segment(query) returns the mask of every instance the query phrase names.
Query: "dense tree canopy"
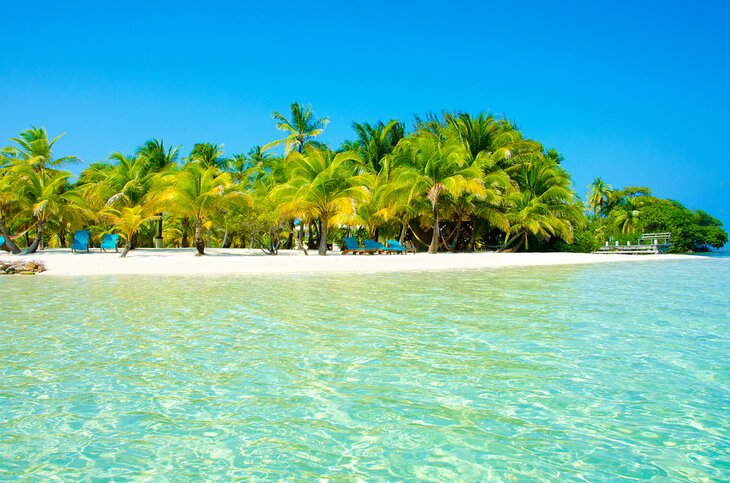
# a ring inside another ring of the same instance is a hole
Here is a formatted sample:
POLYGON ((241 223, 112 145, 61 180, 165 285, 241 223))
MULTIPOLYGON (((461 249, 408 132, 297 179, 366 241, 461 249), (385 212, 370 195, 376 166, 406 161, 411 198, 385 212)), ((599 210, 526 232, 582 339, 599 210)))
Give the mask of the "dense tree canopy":
POLYGON ((310 106, 293 103, 288 114, 274 113, 275 124, 286 136, 250 150, 247 154, 226 154, 224 144, 197 142, 187 156, 180 153, 180 146, 166 146, 162 139, 149 139, 132 154, 114 153, 105 161, 90 163, 74 181, 71 173, 62 169, 65 164, 80 161, 74 156, 57 158, 52 154, 62 136, 50 139, 44 129, 33 127, 10 139, 11 143, 0 151, 0 230, 6 251, 32 251, 45 247, 69 247, 72 231, 87 227, 98 242, 105 233, 119 233, 125 244, 125 254, 136 246, 154 246, 155 236, 169 247, 188 247, 192 239, 199 255, 209 246, 258 248, 275 255, 281 246, 293 248, 295 235, 300 249, 317 247, 323 256, 347 234, 383 240, 395 238, 432 253, 439 251, 502 250, 558 250, 591 251, 607 241, 635 240, 642 232, 672 232, 673 251, 701 251, 724 246, 728 238, 719 221, 703 211, 691 211, 675 201, 655 198, 646 187, 629 187, 619 190, 597 177, 583 203, 576 194, 558 151, 526 138, 513 122, 484 113, 473 115, 461 112, 415 116, 410 133, 402 121, 353 122, 354 137, 334 149, 318 141, 330 119, 316 116, 310 106))

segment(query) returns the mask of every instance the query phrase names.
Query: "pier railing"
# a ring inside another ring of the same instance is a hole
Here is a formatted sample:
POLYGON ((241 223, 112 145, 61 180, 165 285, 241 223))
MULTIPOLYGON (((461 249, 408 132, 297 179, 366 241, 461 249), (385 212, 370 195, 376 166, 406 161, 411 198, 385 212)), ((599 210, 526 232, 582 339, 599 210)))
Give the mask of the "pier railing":
POLYGON ((630 241, 625 245, 620 245, 618 240, 612 245, 608 242, 594 253, 608 253, 631 254, 657 254, 665 252, 673 245, 670 243, 671 237, 671 233, 665 233, 645 233, 640 236, 637 244, 632 245, 630 241))

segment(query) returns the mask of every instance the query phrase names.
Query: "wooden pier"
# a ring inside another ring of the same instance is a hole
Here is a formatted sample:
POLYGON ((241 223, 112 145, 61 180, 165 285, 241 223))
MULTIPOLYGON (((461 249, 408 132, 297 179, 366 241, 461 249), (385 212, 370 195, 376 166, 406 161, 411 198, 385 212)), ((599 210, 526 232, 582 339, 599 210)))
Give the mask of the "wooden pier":
POLYGON ((632 245, 630 241, 625 245, 621 245, 617 242, 612 246, 608 242, 594 253, 632 254, 658 254, 667 252, 672 245, 670 242, 671 237, 671 233, 644 233, 639 237, 638 244, 632 245))

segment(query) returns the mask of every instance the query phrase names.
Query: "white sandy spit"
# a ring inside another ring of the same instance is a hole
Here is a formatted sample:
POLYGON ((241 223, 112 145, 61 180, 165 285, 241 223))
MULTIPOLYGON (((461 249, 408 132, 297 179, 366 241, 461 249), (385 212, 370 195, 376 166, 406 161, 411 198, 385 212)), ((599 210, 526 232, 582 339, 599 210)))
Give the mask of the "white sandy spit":
POLYGON ((311 251, 308 257, 299 251, 282 250, 278 256, 268 256, 259 250, 243 249, 206 249, 206 256, 195 256, 195 249, 137 249, 130 252, 126 258, 121 258, 119 253, 102 253, 97 249, 92 249, 90 253, 72 253, 67 249, 49 249, 32 255, 18 255, 0 254, 0 260, 18 260, 23 259, 43 262, 48 270, 41 275, 59 275, 63 276, 133 274, 162 275, 225 274, 248 273, 311 273, 384 272, 484 269, 504 267, 566 265, 597 263, 684 260, 696 257, 685 255, 623 255, 567 253, 441 253, 434 255, 425 253, 402 255, 343 255, 337 251, 322 257, 311 251))

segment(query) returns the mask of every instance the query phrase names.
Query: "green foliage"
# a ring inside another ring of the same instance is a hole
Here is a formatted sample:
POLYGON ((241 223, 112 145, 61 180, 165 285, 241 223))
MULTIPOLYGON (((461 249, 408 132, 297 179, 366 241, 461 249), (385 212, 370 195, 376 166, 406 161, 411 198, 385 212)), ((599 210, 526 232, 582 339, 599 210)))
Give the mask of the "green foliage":
POLYGON ((678 202, 671 200, 663 200, 651 197, 647 197, 640 211, 639 227, 641 232, 672 232, 672 251, 679 252, 695 251, 696 252, 707 251, 711 248, 721 249, 728 241, 728 236, 720 221, 701 210, 691 211, 678 202))
POLYGON ((576 196, 560 152, 525 137, 513 122, 484 113, 447 112, 414 118, 414 131, 407 133, 401 121, 353 123, 356 138, 335 151, 317 140, 330 120, 315 117, 310 106, 293 103, 288 117, 274 112, 276 125, 286 136, 263 146, 255 146, 246 154, 224 155, 223 145, 197 143, 179 166, 179 147, 166 146, 162 140, 150 139, 131 155, 114 153, 107 162, 90 164, 72 185, 69 174, 57 167, 78 159, 72 156, 55 158, 52 152, 60 136, 50 140, 42 127, 24 131, 0 152, 0 227, 8 234, 27 234, 19 245, 30 245, 29 236, 35 233, 35 247, 46 231, 49 244, 66 245, 70 231, 85 225, 97 235, 115 230, 148 246, 156 235, 162 235, 166 246, 188 246, 193 235, 200 255, 205 244, 258 247, 274 255, 287 237, 286 247, 293 247, 293 235, 298 235, 300 247, 317 245, 325 255, 330 240, 338 240, 347 232, 380 239, 404 237, 433 253, 440 250, 458 251, 482 249, 592 251, 607 241, 635 242, 641 232, 671 231, 675 251, 700 251, 723 246, 729 240, 719 221, 703 211, 690 211, 677 202, 653 197, 649 188, 637 186, 615 189, 598 177, 593 181, 585 205, 576 196), (273 155, 268 148, 284 145, 284 156, 273 155))

